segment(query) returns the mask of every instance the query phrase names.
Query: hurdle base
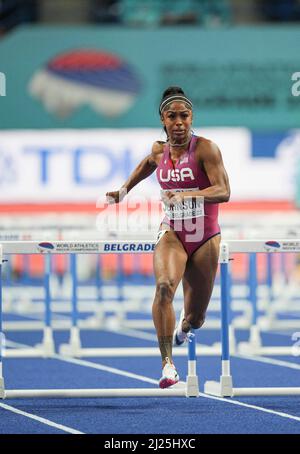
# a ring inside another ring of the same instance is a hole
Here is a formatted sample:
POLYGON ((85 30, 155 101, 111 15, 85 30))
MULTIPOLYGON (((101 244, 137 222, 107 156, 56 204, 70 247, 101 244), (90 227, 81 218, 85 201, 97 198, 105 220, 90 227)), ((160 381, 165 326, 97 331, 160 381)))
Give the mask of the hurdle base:
POLYGON ((38 344, 36 344, 36 348, 41 351, 42 355, 41 356, 45 358, 47 358, 52 357, 55 353, 55 345, 53 336, 53 332, 51 327, 46 326, 44 329, 44 333, 42 343, 38 344))
POLYGON ((59 354, 65 356, 74 357, 78 357, 82 356, 81 353, 82 348, 81 343, 80 334, 79 330, 77 326, 72 326, 70 334, 70 342, 67 344, 62 344, 59 348, 59 354))
POLYGON ((59 354, 63 356, 72 357, 76 357, 78 358, 83 356, 81 352, 83 352, 82 351, 81 347, 73 344, 62 344, 59 348, 59 354))
POLYGON ((229 376, 221 376, 220 378, 220 382, 214 381, 206 381, 204 385, 204 393, 220 397, 233 397, 233 393, 232 376, 227 375, 229 376))
POLYGON ((294 353, 293 346, 265 346, 255 345, 245 342, 243 342, 238 345, 238 353, 242 355, 255 356, 295 356, 294 353))
POLYGON ((186 397, 199 397, 199 386, 198 377, 195 375, 191 375, 186 377, 186 397))
POLYGON ((36 349, 40 352, 38 357, 47 358, 53 357, 55 354, 55 350, 54 346, 55 345, 42 343, 43 344, 36 344, 36 349))
POLYGON ((300 395, 300 387, 276 387, 267 387, 261 388, 257 387, 247 388, 232 388, 232 380, 225 380, 222 384, 222 379, 231 379, 231 377, 221 377, 221 382, 211 381, 207 381, 204 386, 204 393, 218 397, 236 397, 259 396, 287 396, 300 395))
POLYGON ((281 330, 298 329, 299 327, 299 319, 287 320, 279 320, 275 318, 260 317, 258 320, 259 327, 263 330, 267 331, 272 330, 281 330))
POLYGON ((89 327, 93 329, 98 329, 105 328, 105 323, 104 314, 102 313, 100 314, 99 314, 89 317, 85 320, 87 327, 89 327))
POLYGON ((245 342, 240 342, 238 345, 237 349, 238 353, 242 354, 251 355, 256 355, 260 353, 257 353, 261 350, 262 346, 260 327, 256 324, 251 326, 250 331, 249 341, 245 342))

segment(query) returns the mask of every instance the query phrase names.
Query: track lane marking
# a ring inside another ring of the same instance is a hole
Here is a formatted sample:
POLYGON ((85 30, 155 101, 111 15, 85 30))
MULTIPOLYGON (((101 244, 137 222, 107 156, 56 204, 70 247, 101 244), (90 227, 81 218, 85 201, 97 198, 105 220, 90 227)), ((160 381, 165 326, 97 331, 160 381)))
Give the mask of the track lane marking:
POLYGON ((84 434, 84 433, 64 425, 56 423, 47 419, 24 411, 17 408, 0 402, 0 408, 4 408, 3 409, 11 412, 28 418, 39 422, 43 424, 60 430, 66 432, 70 434, 84 434))
MULTIPOLYGON (((65 362, 81 366, 112 373, 118 375, 136 379, 145 382, 157 385, 159 381, 145 376, 132 373, 119 369, 96 363, 90 361, 73 358, 67 358, 60 355, 54 355, 53 358, 65 362)), ((199 396, 205 398, 223 402, 230 404, 235 405, 270 414, 299 422, 300 422, 300 417, 299 417, 286 413, 268 409, 264 407, 248 404, 232 398, 224 398, 215 396, 211 396, 203 393, 199 393, 199 396)), ((251 360, 261 362, 267 362, 273 365, 278 365, 295 369, 300 369, 300 365, 278 360, 270 360, 273 362, 269 362, 270 358, 258 357, 247 357, 238 355, 234 355, 240 359, 251 360), (278 364, 283 363, 285 364, 278 364)), ((27 345, 9 341, 7 341, 17 347, 28 347, 27 345)), ((183 381, 178 383, 182 386, 183 381)))

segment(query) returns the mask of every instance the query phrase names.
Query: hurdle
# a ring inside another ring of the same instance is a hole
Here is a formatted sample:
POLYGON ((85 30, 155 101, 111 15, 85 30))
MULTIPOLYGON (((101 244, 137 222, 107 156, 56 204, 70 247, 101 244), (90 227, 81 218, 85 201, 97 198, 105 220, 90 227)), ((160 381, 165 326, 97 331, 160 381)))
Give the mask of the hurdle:
MULTIPOLYGON (((279 295, 275 295, 274 280, 273 281, 272 271, 273 259, 274 257, 271 253, 268 257, 268 278, 269 298, 269 302, 264 315, 258 318, 257 323, 259 327, 265 330, 282 330, 299 329, 300 325, 299 291, 300 289, 298 284, 296 290, 293 286, 293 282, 288 277, 286 273, 283 278, 284 284, 279 295), (278 319, 278 314, 283 313, 289 313, 291 312, 298 315, 298 318, 282 320, 283 319, 278 319), (293 300, 297 294, 297 302, 293 301, 293 300)), ((282 254, 281 267, 284 274, 283 260, 284 254, 282 254)))
MULTIPOLYGON (((138 298, 137 294, 125 297, 126 293, 124 288, 119 287, 118 293, 124 292, 122 301, 117 297, 101 299, 102 288, 99 293, 101 283, 90 283, 91 287, 81 286, 79 280, 78 310, 93 313, 87 318, 78 320, 78 328, 88 330, 102 329, 108 326, 133 329, 152 328, 152 321, 131 318, 127 319, 127 313, 143 311, 146 306, 138 298), (106 311, 116 313, 106 319, 106 311)), ((243 312, 232 319, 232 329, 243 329, 258 333, 257 339, 260 334, 260 329, 266 331, 272 329, 297 329, 300 321, 296 318, 281 320, 277 319, 276 314, 277 310, 292 311, 292 303, 288 297, 289 285, 286 286, 285 297, 278 298, 270 304, 266 303, 272 299, 272 289, 268 281, 267 286, 259 285, 258 289, 259 293, 267 291, 269 292, 259 300, 259 308, 266 313, 257 319, 257 327, 253 327, 252 307, 249 301, 249 294, 244 295, 251 283, 250 279, 245 290, 241 284, 233 285, 232 309, 243 312)), ((82 232, 90 239, 111 239, 109 234, 106 230, 104 237, 94 230, 85 222, 74 226, 69 221, 58 228, 54 222, 43 222, 44 230, 38 225, 32 225, 32 221, 29 217, 27 223, 16 226, 12 223, 13 230, 8 231, 8 226, 0 227, 0 240, 40 240, 48 237, 66 240, 79 237, 82 232), (27 229, 25 234, 23 228, 27 229)), ((40 331, 44 329, 44 323, 37 314, 41 314, 45 312, 44 302, 31 302, 30 297, 39 300, 44 300, 43 287, 36 287, 29 288, 26 283, 26 289, 11 287, 4 303, 4 310, 14 313, 24 315, 37 320, 7 321, 3 324, 5 331, 12 331, 19 330, 24 331, 33 330, 40 331)), ((71 312, 71 291, 73 279, 70 268, 65 273, 62 283, 58 283, 57 276, 51 274, 51 312, 71 312)), ((299 231, 298 224, 277 226, 273 236, 262 222, 260 227, 243 229, 241 225, 232 227, 229 231, 225 222, 223 230, 225 240, 239 238, 241 234, 260 239, 262 232, 269 232, 265 235, 277 239, 280 232, 286 233, 280 237, 290 238, 289 233, 294 235, 299 231)), ((219 318, 209 318, 212 312, 220 313, 220 308, 214 299, 219 301, 219 295, 213 294, 209 307, 208 316, 202 329, 221 329, 221 324, 219 318)), ((51 325, 52 330, 69 330, 71 326, 71 319, 66 320, 53 318, 51 325)), ((201 354, 221 354, 215 343, 215 349, 204 347, 201 354)), ((150 241, 156 236, 151 230, 151 235, 139 235, 139 239, 150 241)), ((133 232, 129 232, 121 239, 130 240, 134 238, 133 232)), ((299 310, 298 300, 294 307, 294 311, 299 310)), ((272 254, 267 254, 268 261, 272 260, 272 254)), ((177 303, 175 298, 173 306, 176 310, 177 303)), ((253 348, 258 345, 250 341, 253 348)), ((280 218, 280 224, 286 220, 280 218)), ((299 289, 293 294, 299 295, 299 289)), ((214 288, 220 290, 218 284, 214 288)), ((283 349, 281 354, 287 354, 283 349)))
MULTIPOLYGON (((73 280, 72 291, 72 309, 71 314, 72 326, 70 332, 69 342, 59 346, 59 354, 66 356, 79 357, 77 358, 88 357, 104 357, 145 356, 149 357, 160 356, 159 348, 147 347, 143 348, 139 347, 135 348, 97 348, 82 347, 80 336, 78 314, 77 277, 76 254, 71 254, 71 267, 73 280)), ((211 345, 196 345, 197 352, 204 356, 220 355, 221 351, 221 347, 219 343, 211 345)), ((173 356, 185 356, 189 353, 187 348, 175 347, 173 351, 173 356)), ((127 326, 127 324, 120 324, 120 329, 127 326)), ((146 326, 154 327, 152 322, 146 326)))
MULTIPOLYGON (((262 320, 268 320, 268 315, 262 317, 258 317, 257 291, 258 286, 257 271, 257 258, 256 253, 249 253, 249 277, 250 298, 252 305, 252 323, 250 329, 250 336, 248 342, 240 342, 237 346, 237 351, 239 354, 252 355, 263 355, 286 356, 292 355, 292 346, 266 346, 262 345, 261 332, 261 328, 272 328, 271 322, 267 327, 266 324, 262 324, 262 320)), ((266 311, 270 313, 274 304, 274 302, 272 268, 272 260, 274 256, 272 252, 267 255, 267 281, 269 293, 269 307, 266 311)), ((295 319, 291 325, 297 328, 297 322, 295 319)), ((300 320, 298 320, 298 328, 299 324, 300 320)))
MULTIPOLYGON (((50 255, 45 256, 44 271, 45 271, 44 278, 44 297, 45 301, 44 316, 44 324, 40 327, 43 333, 42 342, 32 347, 26 347, 15 349, 7 349, 3 350, 2 355, 3 356, 11 358, 45 358, 53 356, 55 353, 55 348, 51 323, 52 323, 50 293, 50 255)), ((2 251, 0 251, 0 264, 2 261, 2 251)), ((1 319, 1 334, 2 332, 3 322, 1 319)), ((2 273, 1 274, 0 278, 2 287, 2 273)), ((1 314, 2 312, 2 302, 1 304, 1 314)), ((28 324, 32 327, 32 322, 28 324)), ((27 324, 25 321, 25 327, 27 324)))
MULTIPOLYGON (((267 395, 300 395, 300 388, 233 388, 233 381, 230 371, 229 340, 229 307, 228 266, 230 258, 230 253, 277 253, 300 252, 300 240, 287 239, 274 241, 262 240, 231 240, 221 243, 220 250, 221 277, 222 327, 222 374, 219 382, 206 382, 204 389, 205 393, 225 397, 267 395)), ((135 390, 82 390, 44 390, 5 390, 2 368, 2 343, 1 346, 0 369, 0 397, 4 398, 31 397, 118 397, 130 397, 134 395, 151 396, 180 396, 195 397, 199 395, 198 378, 196 374, 196 347, 195 338, 189 343, 188 374, 185 386, 166 390, 154 390, 150 389, 140 390, 135 394, 135 390)), ((0 244, 0 264, 2 264, 3 254, 46 254, 63 253, 67 254, 88 253, 121 253, 130 251, 131 253, 152 252, 154 248, 154 242, 98 241, 59 241, 51 242, 23 241, 18 242, 8 241, 0 244)), ((2 292, 0 292, 0 330, 2 335, 2 292)), ((0 278, 0 291, 2 283, 0 278)))
MULTIPOLYGON (((269 241, 267 240, 232 240, 225 242, 221 242, 219 262, 221 269, 221 315, 222 327, 221 331, 222 343, 222 348, 221 371, 220 381, 206 381, 204 385, 204 392, 207 394, 222 397, 255 396, 275 396, 300 395, 300 387, 265 387, 235 388, 233 385, 233 379, 230 369, 229 327, 228 321, 229 319, 230 298, 229 285, 229 272, 228 267, 230 259, 230 253, 245 253, 249 254, 258 253, 283 253, 300 252, 300 240, 294 240, 288 239, 284 240, 269 241)), ((292 354, 292 346, 289 353, 292 354)))
MULTIPOLYGON (((152 328, 152 320, 127 320, 122 318, 127 311, 137 310, 136 302, 123 298, 123 303, 105 300, 105 304, 88 303, 84 308, 95 312, 91 317, 75 322, 76 327, 74 330, 71 319, 51 320, 51 326, 47 328, 48 336, 44 335, 44 339, 49 339, 49 341, 42 340, 42 349, 39 354, 37 349, 27 350, 28 356, 50 356, 53 352, 53 348, 49 346, 52 342, 50 338, 52 330, 69 330, 74 331, 82 329, 91 330, 100 329, 106 326, 104 317, 106 304, 111 312, 121 306, 121 316, 117 315, 110 318, 114 326, 118 325, 120 328, 152 328)), ((252 253, 250 256, 250 270, 248 283, 252 305, 243 300, 243 306, 233 298, 232 306, 239 310, 244 310, 244 315, 233 319, 230 327, 232 343, 231 352, 235 348, 234 329, 250 329, 250 342, 240 344, 237 349, 240 353, 251 354, 272 354, 285 355, 290 353, 285 347, 276 347, 275 354, 272 350, 257 350, 261 347, 260 328, 265 329, 272 328, 261 325, 262 317, 258 318, 256 313, 251 319, 252 308, 257 311, 254 299, 257 291, 256 272, 256 263, 253 268, 252 253)), ((94 349, 89 351, 81 348, 74 334, 69 342, 60 347, 61 353, 73 356, 107 356, 115 354, 109 349, 105 350, 94 349)), ((5 331, 16 330, 45 330, 46 320, 32 320, 30 321, 7 321, 3 324, 5 331)), ((201 355, 219 355, 221 351, 220 344, 216 343, 211 346, 202 345, 200 351, 201 355)), ((71 269, 68 277, 74 293, 74 282, 77 281, 76 256, 71 254, 71 269)), ((69 302, 67 307, 56 303, 52 297, 52 279, 51 282, 51 311, 69 311, 72 306, 69 302)), ((221 329, 221 323, 219 319, 208 319, 202 329, 221 329)), ((279 320, 280 326, 284 323, 286 328, 298 328, 297 320, 279 320)), ((33 303, 32 308, 41 312, 47 313, 44 303, 33 303)), ((81 307, 78 296, 74 297, 70 292, 69 298, 75 302, 78 313, 81 307)), ((27 351, 11 350, 7 351, 8 356, 12 355, 19 356, 27 351)), ((48 294, 48 299, 44 297, 44 301, 49 304, 49 292, 44 284, 44 288, 38 288, 40 295, 43 290, 48 294)), ((220 310, 218 305, 211 301, 209 310, 220 310)), ((149 349, 148 356, 159 355, 158 350, 149 349)), ((185 355, 184 349, 179 349, 174 355, 185 355)), ((268 288, 271 294, 271 280, 269 271, 268 276, 269 283, 268 288)), ((267 258, 271 260, 273 254, 268 254, 267 258)), ((95 289, 99 291, 100 286, 98 282, 95 289)), ((126 241, 133 235, 126 235, 126 241)), ((45 263, 45 269, 51 265, 45 263)), ((271 325, 275 329, 280 327, 271 325)), ((19 302, 19 311, 22 307, 19 302)), ((91 299, 97 299, 97 295, 91 299)), ((90 235, 92 231, 87 231, 90 235)))
MULTIPOLYGON (((68 343, 62 344, 59 348, 59 353, 66 356, 79 357, 113 357, 136 356, 161 356, 158 348, 110 348, 90 348, 82 347, 81 343, 80 334, 80 329, 100 329, 105 327, 105 323, 99 323, 99 317, 93 316, 84 320, 79 319, 77 262, 77 251, 70 255, 70 276, 72 277, 71 306, 71 320, 52 320, 51 311, 53 304, 50 290, 51 254, 43 254, 45 261, 44 296, 45 302, 45 324, 41 321, 29 321, 7 322, 3 323, 5 330, 9 331, 13 330, 17 327, 23 330, 43 330, 44 334, 42 343, 35 347, 29 348, 7 349, 4 354, 8 357, 52 357, 55 353, 54 348, 53 331, 58 329, 61 330, 70 330, 70 337, 68 343)), ((197 345, 197 349, 201 354, 206 356, 213 355, 219 355, 221 351, 220 343, 210 345, 197 345)), ((186 356, 188 352, 186 348, 174 348, 174 356, 186 356)), ((120 306, 124 305, 125 312, 130 306, 122 295, 122 300, 117 303, 120 306)), ((127 323, 121 322, 120 328, 132 327, 132 320, 127 323)), ((108 304, 110 310, 115 309, 113 302, 109 301, 108 304)), ((152 320, 146 320, 148 328, 153 326, 152 320)), ((89 244, 93 244, 95 241, 88 240, 89 244)), ((40 242, 39 244, 47 244, 47 242, 40 242)), ((221 326, 219 320, 217 327, 221 326)), ((43 252, 48 252, 46 248, 43 252)), ((124 251, 116 251, 123 253, 124 251)), ((98 283, 98 291, 100 286, 98 283)), ((102 309, 98 311, 102 313, 102 309)))
MULTIPOLYGON (((123 389, 71 389, 11 390, 5 389, 5 383, 3 369, 3 350, 4 336, 2 330, 2 272, 3 254, 47 254, 49 258, 51 254, 75 254, 82 253, 89 254, 93 253, 97 254, 130 252, 133 253, 153 253, 155 242, 121 241, 115 242, 86 240, 88 241, 56 241, 52 242, 24 241, 15 242, 11 241, 2 242, 0 245, 0 334, 1 338, 0 347, 0 399, 19 398, 69 398, 124 397, 199 397, 199 389, 198 378, 196 374, 196 340, 195 335, 190 337, 188 345, 188 373, 185 384, 179 383, 175 385, 170 389, 135 388, 123 389)), ((50 298, 50 290, 48 287, 48 278, 46 278, 47 287, 46 298, 50 298)))
MULTIPOLYGON (((121 288, 121 279, 117 278, 118 290, 115 299, 99 297, 103 291, 101 288, 102 282, 99 276, 99 261, 97 259, 96 288, 88 288, 93 291, 89 301, 80 300, 79 286, 79 280, 77 274, 77 255, 73 253, 70 257, 70 268, 68 272, 68 279, 70 286, 68 297, 68 303, 56 301, 53 297, 53 281, 51 275, 51 312, 70 312, 72 319, 51 319, 51 325, 48 330, 48 339, 50 339, 51 331, 64 330, 70 330, 70 338, 66 344, 60 346, 60 354, 79 357, 90 356, 121 356, 125 351, 120 352, 117 350, 96 348, 92 349, 82 348, 78 339, 79 335, 78 330, 94 330, 106 328, 115 329, 153 328, 153 320, 131 319, 126 318, 127 312, 143 312, 140 299, 141 294, 127 295, 121 288), (78 319, 77 315, 75 321, 71 310, 79 314, 81 310, 94 312, 94 314, 84 319, 78 319), (106 311, 115 312, 111 317, 106 317, 106 311)), ((49 297, 49 292, 41 287, 37 287, 39 299, 43 298, 44 302, 37 302, 29 304, 23 298, 18 304, 17 314, 29 314, 36 311, 40 314, 45 313, 45 301, 50 306, 49 297), (43 293, 47 293, 46 299, 43 293)), ((38 331, 44 330, 44 322, 35 314, 30 317, 38 320, 7 321, 3 322, 4 331, 29 331, 33 330, 38 331)), ((51 356, 54 350, 49 348, 50 342, 42 342, 42 349, 10 349, 5 352, 10 357, 51 356)), ((197 345, 197 349, 200 349, 202 355, 219 355, 221 351, 220 344, 216 345, 197 345)), ((208 319, 204 328, 220 329, 220 320, 208 319)), ((139 355, 159 356, 159 349, 150 348, 139 355)), ((175 348, 174 356, 186 356, 187 352, 185 348, 175 348)), ((135 355, 139 354, 128 350, 128 354, 135 355)), ((128 240, 132 235, 126 235, 124 239, 128 240)), ((95 231, 87 231, 90 239, 91 234, 95 231)), ((23 294, 28 295, 27 288, 23 294)), ((45 262, 48 257, 44 254, 45 262)), ((177 303, 181 305, 181 298, 177 303)), ((174 307, 177 305, 174 299, 174 307)), ((219 311, 219 307, 213 310, 219 311)), ((44 265, 49 268, 50 264, 44 265)))

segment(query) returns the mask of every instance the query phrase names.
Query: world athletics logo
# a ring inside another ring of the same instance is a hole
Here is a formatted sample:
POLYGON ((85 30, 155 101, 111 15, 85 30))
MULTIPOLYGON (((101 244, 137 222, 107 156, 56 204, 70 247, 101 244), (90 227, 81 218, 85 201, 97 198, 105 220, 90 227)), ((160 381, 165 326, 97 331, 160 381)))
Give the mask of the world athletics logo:
POLYGON ((56 248, 55 247, 52 243, 48 242, 42 242, 38 244, 38 248, 39 252, 43 253, 47 253, 52 251, 56 248))
POLYGON ((281 244, 279 242, 272 240, 273 241, 269 241, 265 242, 264 247, 264 249, 268 252, 275 252, 281 249, 281 244))
POLYGON ((140 91, 141 86, 138 76, 129 64, 113 54, 97 50, 87 49, 78 49, 61 54, 53 58, 42 68, 35 72, 29 84, 29 91, 32 96, 40 100, 47 111, 65 119, 82 106, 88 105, 96 112, 106 117, 117 117, 127 112, 134 102, 137 95, 140 91))

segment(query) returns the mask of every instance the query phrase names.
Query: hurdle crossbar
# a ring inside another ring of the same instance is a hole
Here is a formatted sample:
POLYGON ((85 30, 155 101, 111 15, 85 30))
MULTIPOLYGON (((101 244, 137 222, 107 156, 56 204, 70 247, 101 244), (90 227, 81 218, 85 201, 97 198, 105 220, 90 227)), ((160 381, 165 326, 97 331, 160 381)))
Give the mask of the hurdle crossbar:
MULTIPOLYGON (((230 371, 229 342, 229 317, 228 266, 230 253, 251 253, 300 252, 300 240, 288 239, 270 241, 270 239, 261 240, 229 240, 220 244, 221 282, 222 322, 222 374, 219 382, 205 382, 205 393, 227 397, 246 395, 283 395, 300 394, 300 388, 234 388, 230 371)), ((3 254, 78 254, 141 253, 153 253, 155 241, 94 241, 88 240, 86 241, 3 241, 0 245, 0 267, 2 263, 3 254)), ((189 343, 189 369, 185 392, 180 391, 180 395, 199 397, 198 378, 195 374, 195 341, 189 343)), ((1 351, 0 354, 0 397, 46 397, 45 393, 57 397, 59 390, 41 390, 44 395, 38 395, 36 390, 5 390, 2 370, 1 351)), ((116 393, 109 390, 86 390, 86 393, 96 393, 98 397, 109 397, 116 393), (111 392, 111 394, 105 396, 105 392, 111 392)), ((118 397, 138 396, 138 390, 119 390, 118 397)), ((71 397, 83 397, 80 390, 60 390, 71 397)), ((2 300, 0 296, 0 332, 2 333, 2 300)), ((155 395, 159 395, 163 391, 155 389, 155 395)), ((146 390, 146 395, 152 395, 152 391, 146 390)), ((85 395, 84 397, 97 397, 94 395, 85 395)))
POLYGON ((268 240, 234 240, 232 241, 221 242, 219 261, 221 269, 221 309, 222 357, 220 381, 207 381, 204 385, 204 392, 208 394, 220 397, 255 396, 270 396, 274 395, 279 396, 296 395, 300 395, 300 387, 265 387, 235 388, 233 385, 233 379, 230 369, 229 334, 229 312, 230 308, 229 273, 230 253, 254 253, 263 252, 267 253, 280 252, 300 252, 300 240, 278 240, 274 241, 268 240))
POLYGON ((104 389, 37 389, 27 390, 23 389, 15 390, 5 390, 2 399, 31 398, 102 398, 125 397, 187 397, 186 392, 186 386, 182 387, 165 389, 146 388, 104 389))
MULTIPOLYGON (((127 348, 123 347, 119 348, 75 348, 70 344, 62 344, 59 350, 59 354, 63 356, 72 356, 80 358, 85 357, 107 357, 111 358, 114 357, 160 357, 160 352, 158 348, 152 347, 133 347, 127 348)), ((198 355, 205 356, 217 356, 221 354, 221 347, 219 343, 209 346, 196 344, 196 349, 198 355)), ((188 352, 188 349, 180 347, 173 349, 172 356, 177 357, 187 356, 188 352)))
MULTIPOLYGON (((56 241, 38 241, 2 241, 2 254, 39 254, 43 253, 60 254, 86 254, 137 253, 152 253, 155 245, 154 241, 129 241, 120 240, 116 241, 96 240, 66 241, 62 240, 56 241)), ((300 240, 288 239, 277 239, 272 241, 268 238, 266 239, 252 240, 228 240, 221 244, 227 244, 231 253, 263 253, 286 252, 300 252, 300 240)))

